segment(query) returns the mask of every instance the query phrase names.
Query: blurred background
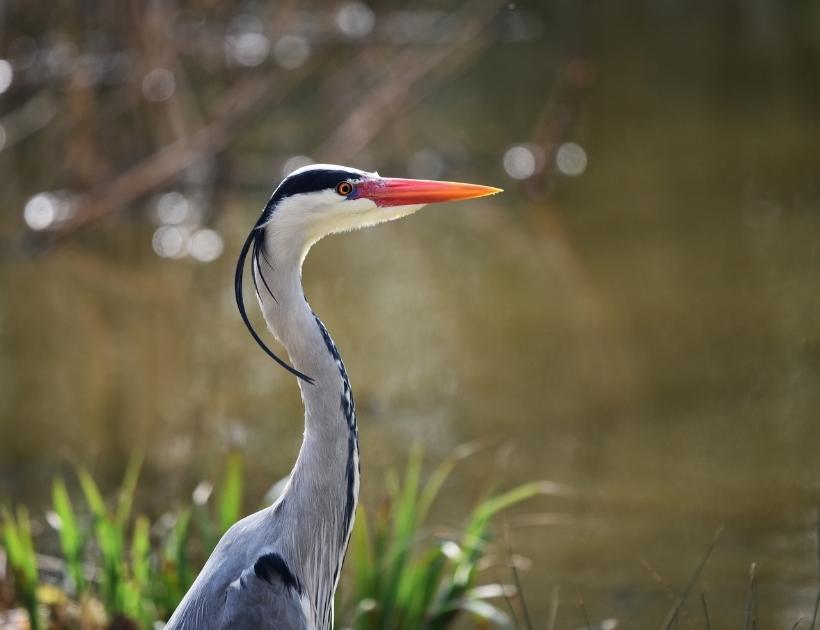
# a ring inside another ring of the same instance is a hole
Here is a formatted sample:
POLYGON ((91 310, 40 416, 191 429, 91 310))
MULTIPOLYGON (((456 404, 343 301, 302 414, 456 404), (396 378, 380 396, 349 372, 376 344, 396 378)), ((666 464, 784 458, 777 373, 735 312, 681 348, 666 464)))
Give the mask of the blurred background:
POLYGON ((386 469, 403 466, 410 443, 419 442, 431 466, 463 443, 479 442, 484 450, 461 463, 433 511, 436 522, 451 523, 487 491, 538 478, 574 487, 575 497, 535 499, 506 514, 510 548, 530 561, 520 575, 532 617, 543 628, 553 587, 562 588, 561 628, 585 625, 579 598, 594 619, 613 617, 633 627, 656 627, 693 572, 719 524, 726 527, 697 588, 707 593, 715 622, 742 619, 750 562, 757 562, 761 623, 783 627, 813 610, 815 592, 814 507, 820 500, 820 3, 767 0, 580 2, 561 0, 496 2, 179 2, 1 2, 0 15, 0 500, 26 502, 35 514, 48 502, 51 477, 81 462, 90 468, 106 491, 116 486, 131 453, 145 452, 138 509, 155 514, 188 497, 199 480, 213 476, 232 448, 245 453, 250 512, 292 465, 302 434, 302 408, 295 380, 273 364, 249 339, 233 304, 232 272, 241 242, 282 175, 312 161, 341 163, 389 175, 469 181, 506 188, 501 197, 425 210, 407 220, 322 241, 307 258, 304 279, 307 295, 337 341, 350 373, 359 413, 364 505, 376 505, 386 469))

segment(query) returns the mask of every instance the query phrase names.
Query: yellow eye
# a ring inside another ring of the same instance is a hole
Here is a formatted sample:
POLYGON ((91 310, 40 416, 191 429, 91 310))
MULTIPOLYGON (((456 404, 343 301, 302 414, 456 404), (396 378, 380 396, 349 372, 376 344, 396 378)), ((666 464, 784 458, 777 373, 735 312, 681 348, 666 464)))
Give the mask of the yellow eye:
POLYGON ((344 181, 337 185, 336 190, 337 194, 344 196, 348 196, 352 192, 353 188, 352 183, 344 181))

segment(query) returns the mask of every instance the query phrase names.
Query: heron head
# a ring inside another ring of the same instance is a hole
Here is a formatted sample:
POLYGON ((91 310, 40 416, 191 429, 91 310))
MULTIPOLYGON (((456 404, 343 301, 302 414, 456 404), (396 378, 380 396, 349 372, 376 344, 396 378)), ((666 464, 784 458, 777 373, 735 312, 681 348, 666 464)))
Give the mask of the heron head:
POLYGON ((463 183, 391 178, 344 166, 317 164, 301 168, 289 174, 275 190, 241 250, 235 273, 235 294, 240 313, 252 336, 268 355, 286 369, 307 382, 312 382, 310 377, 296 370, 269 349, 253 327, 245 310, 242 286, 246 257, 250 256, 254 286, 258 298, 264 309, 279 302, 263 270, 291 272, 290 277, 297 277, 303 260, 311 246, 326 235, 362 228, 407 216, 427 204, 481 197, 502 192, 497 188, 463 183))
POLYGON ((315 242, 327 235, 361 228, 407 216, 427 204, 480 197, 498 193, 501 189, 470 184, 382 177, 378 174, 342 166, 322 164, 315 164, 298 169, 287 176, 277 188, 265 209, 258 225, 273 233, 278 233, 303 247, 305 252, 315 242))

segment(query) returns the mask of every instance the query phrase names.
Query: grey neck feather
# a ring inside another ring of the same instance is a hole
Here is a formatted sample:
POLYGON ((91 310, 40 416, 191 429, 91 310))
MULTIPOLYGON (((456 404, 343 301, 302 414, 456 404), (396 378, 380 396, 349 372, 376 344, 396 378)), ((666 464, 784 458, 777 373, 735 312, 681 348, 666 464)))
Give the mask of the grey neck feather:
POLYGON ((317 612, 320 628, 332 624, 332 598, 337 584, 355 513, 359 485, 357 428, 351 390, 342 361, 329 335, 306 301, 301 284, 301 268, 304 252, 280 246, 273 235, 266 237, 266 256, 253 271, 263 277, 259 299, 267 325, 287 351, 293 367, 314 379, 313 385, 299 381, 305 412, 305 430, 303 442, 289 482, 276 509, 276 516, 288 524, 281 529, 288 535, 282 542, 284 554, 304 584, 317 612))

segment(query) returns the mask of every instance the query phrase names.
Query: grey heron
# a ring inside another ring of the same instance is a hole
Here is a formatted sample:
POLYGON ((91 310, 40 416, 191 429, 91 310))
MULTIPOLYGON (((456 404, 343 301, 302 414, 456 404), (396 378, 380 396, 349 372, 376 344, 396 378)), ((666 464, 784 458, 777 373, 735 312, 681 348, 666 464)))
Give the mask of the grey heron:
POLYGON ((275 190, 242 247, 235 273, 235 296, 243 320, 253 337, 269 356, 297 377, 305 410, 305 426, 302 446, 284 491, 274 504, 239 521, 225 533, 166 626, 167 630, 216 628, 293 629, 325 629, 333 627, 333 600, 353 524, 359 489, 358 432, 350 383, 337 347, 305 298, 301 281, 302 262, 311 246, 326 235, 366 227, 410 215, 426 204, 479 197, 501 192, 496 188, 462 183, 386 178, 373 173, 336 165, 310 165, 289 174, 275 190), (273 352, 253 327, 246 313, 242 293, 244 271, 249 261, 253 283, 267 326, 288 353, 290 364, 273 352))

